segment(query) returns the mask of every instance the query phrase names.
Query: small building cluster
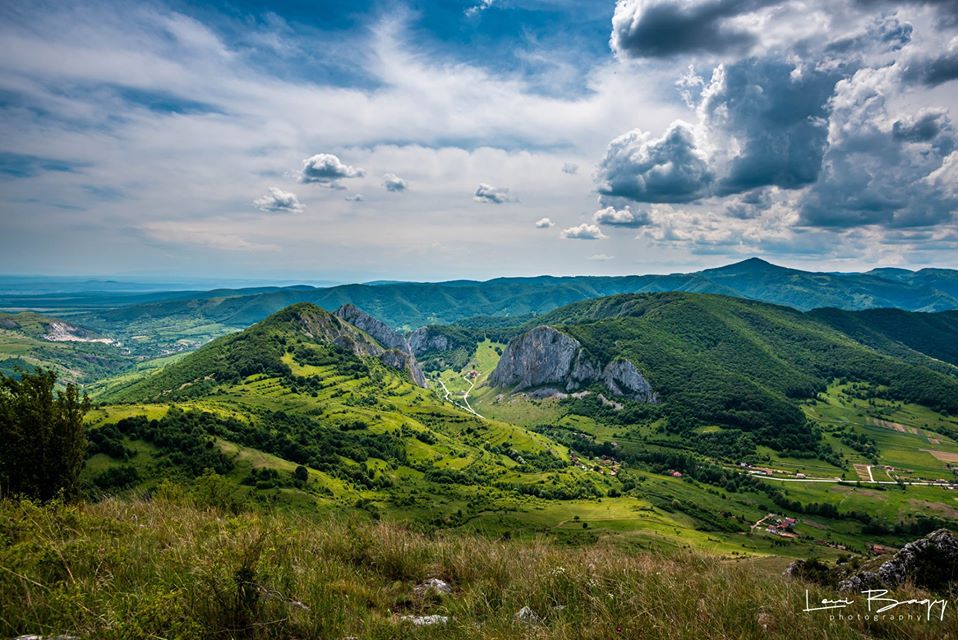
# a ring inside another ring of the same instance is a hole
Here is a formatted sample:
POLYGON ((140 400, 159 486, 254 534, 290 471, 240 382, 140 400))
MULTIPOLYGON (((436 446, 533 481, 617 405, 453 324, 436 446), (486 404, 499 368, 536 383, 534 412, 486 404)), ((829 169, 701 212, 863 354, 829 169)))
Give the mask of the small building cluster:
POLYGON ((769 513, 758 521, 751 527, 752 531, 760 530, 775 536, 789 538, 794 538, 798 537, 794 530, 797 521, 795 518, 769 513))

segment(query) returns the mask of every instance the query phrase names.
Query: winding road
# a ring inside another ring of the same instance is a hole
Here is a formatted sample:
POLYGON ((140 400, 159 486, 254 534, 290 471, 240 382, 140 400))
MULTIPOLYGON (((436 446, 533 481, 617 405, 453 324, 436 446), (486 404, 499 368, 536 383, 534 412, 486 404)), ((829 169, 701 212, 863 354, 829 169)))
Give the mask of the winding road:
POLYGON ((461 398, 462 404, 456 401, 460 398, 453 399, 452 393, 449 390, 442 379, 437 377, 436 379, 442 387, 445 394, 445 399, 457 407, 470 413, 481 419, 486 418, 473 409, 469 403, 468 398, 475 385, 475 380, 470 380, 467 376, 462 376, 465 381, 469 383, 469 388, 463 392, 461 398))

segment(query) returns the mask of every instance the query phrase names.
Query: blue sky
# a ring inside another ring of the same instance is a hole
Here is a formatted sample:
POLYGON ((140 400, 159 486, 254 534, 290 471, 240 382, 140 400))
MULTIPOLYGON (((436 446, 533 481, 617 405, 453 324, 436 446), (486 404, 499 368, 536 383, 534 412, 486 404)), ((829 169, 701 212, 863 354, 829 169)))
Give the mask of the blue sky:
POLYGON ((667 272, 713 266, 755 255, 800 268, 853 270, 881 265, 958 267, 958 138, 950 118, 958 103, 958 12, 952 3, 866 0, 624 0, 616 2, 550 0, 285 2, 93 2, 8 2, 0 6, 0 272, 348 280, 484 278, 505 275, 667 272))

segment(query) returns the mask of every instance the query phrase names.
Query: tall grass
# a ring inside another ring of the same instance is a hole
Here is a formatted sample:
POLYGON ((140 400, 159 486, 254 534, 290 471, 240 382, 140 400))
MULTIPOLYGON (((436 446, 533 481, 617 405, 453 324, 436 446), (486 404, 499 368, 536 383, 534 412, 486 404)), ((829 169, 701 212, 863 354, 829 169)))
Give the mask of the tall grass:
POLYGON ((0 637, 29 633, 68 633, 82 638, 125 639, 252 638, 256 639, 361 638, 713 639, 746 638, 912 638, 919 640, 958 637, 956 617, 949 610, 944 622, 830 622, 827 613, 803 614, 805 585, 764 573, 753 564, 693 554, 666 556, 627 552, 617 545, 602 543, 580 548, 561 547, 546 541, 501 541, 463 535, 424 536, 393 524, 354 520, 322 521, 286 514, 245 513, 233 515, 157 497, 153 501, 107 500, 94 504, 37 506, 28 502, 0 501, 0 637), (438 614, 450 617, 447 625, 418 628, 401 620, 401 615, 438 614), (453 594, 417 593, 414 585, 429 577, 439 577, 453 585, 453 594), (542 619, 537 625, 515 621, 515 613, 528 606, 542 619))

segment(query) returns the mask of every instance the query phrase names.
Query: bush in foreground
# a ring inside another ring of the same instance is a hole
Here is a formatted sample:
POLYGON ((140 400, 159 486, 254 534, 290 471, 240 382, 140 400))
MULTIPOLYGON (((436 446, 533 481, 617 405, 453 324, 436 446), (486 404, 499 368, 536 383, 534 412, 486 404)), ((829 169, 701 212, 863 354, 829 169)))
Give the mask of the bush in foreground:
MULTIPOLYGON (((366 639, 406 638, 693 639, 762 638, 821 639, 958 637, 958 624, 951 610, 942 622, 829 622, 828 612, 802 613, 806 585, 762 572, 755 563, 730 561, 694 554, 667 556, 628 552, 610 543, 578 548, 560 547, 545 541, 499 541, 465 535, 425 536, 393 524, 354 520, 326 521, 283 514, 241 513, 236 515, 192 505, 181 495, 176 499, 157 497, 152 501, 108 500, 95 504, 37 506, 29 502, 0 501, 0 638, 25 633, 67 633, 83 638, 219 638, 296 639, 356 637, 366 639), (448 624, 420 628, 401 620, 402 615, 448 615, 448 624), (414 588, 432 577, 447 581, 454 589, 449 595, 414 588)), ((813 588, 812 597, 838 597, 813 588)))

